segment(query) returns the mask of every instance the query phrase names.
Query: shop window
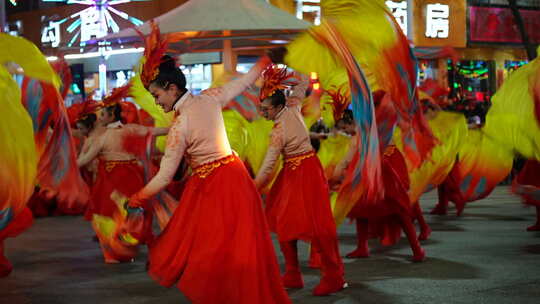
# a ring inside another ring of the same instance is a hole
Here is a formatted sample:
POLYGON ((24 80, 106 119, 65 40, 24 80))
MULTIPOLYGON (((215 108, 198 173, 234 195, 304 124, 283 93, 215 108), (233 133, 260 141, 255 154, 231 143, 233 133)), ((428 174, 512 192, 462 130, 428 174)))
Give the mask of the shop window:
POLYGON ((507 60, 506 62, 505 60, 505 69, 507 73, 510 73, 516 70, 527 63, 527 61, 511 61, 507 60))
POLYGON ((494 91, 495 83, 494 70, 494 62, 491 61, 475 60, 458 61, 454 68, 450 60, 448 64, 449 68, 449 84, 453 91, 459 93, 462 98, 479 102, 489 101, 494 91))

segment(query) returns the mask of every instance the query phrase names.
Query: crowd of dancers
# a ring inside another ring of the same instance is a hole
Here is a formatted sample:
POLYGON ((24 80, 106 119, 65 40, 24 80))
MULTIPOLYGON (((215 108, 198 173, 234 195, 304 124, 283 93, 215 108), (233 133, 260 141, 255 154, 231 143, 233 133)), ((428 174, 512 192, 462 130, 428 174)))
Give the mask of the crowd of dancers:
POLYGON ((0 126, 2 162, 0 200, 0 276, 8 275, 13 267, 4 255, 4 238, 16 236, 32 224, 32 215, 43 216, 52 213, 82 215, 93 227, 106 264, 132 262, 141 246, 148 246, 148 272, 161 286, 177 286, 192 303, 290 303, 286 290, 304 287, 298 256, 298 240, 310 243, 309 267, 321 269, 320 283, 312 290, 315 296, 329 295, 348 287, 342 257, 365 258, 369 256, 368 240, 375 237, 385 246, 397 243, 403 231, 412 249, 412 262, 423 262, 427 255, 420 242, 429 238, 431 231, 424 218, 418 199, 424 192, 438 188, 439 201, 432 214, 446 214, 448 202, 453 201, 460 215, 467 203, 486 197, 512 170, 512 160, 518 155, 530 159, 512 184, 512 190, 523 197, 525 203, 536 206, 538 222, 527 230, 540 230, 540 175, 540 61, 535 60, 514 72, 495 95, 483 128, 469 129, 463 114, 443 110, 451 103, 445 94, 419 94, 416 86, 417 64, 406 38, 382 1, 325 1, 323 21, 298 37, 286 48, 271 49, 244 75, 225 75, 221 84, 196 95, 187 90, 186 79, 174 59, 165 53, 172 38, 160 34, 158 25, 152 22, 152 33, 145 37, 145 51, 136 77, 98 102, 90 99, 65 109, 63 100, 70 82, 69 71, 61 60, 53 68, 35 46, 23 39, 0 34, 0 42, 7 47, 0 52, 0 87, 4 109, 0 126), (356 222, 357 248, 350 253, 340 254, 336 229, 347 217, 356 222), (281 275, 270 233, 275 233, 286 263, 281 275), (311 126, 322 123, 332 130, 319 131, 311 126), (322 88, 312 87, 314 71, 322 88))

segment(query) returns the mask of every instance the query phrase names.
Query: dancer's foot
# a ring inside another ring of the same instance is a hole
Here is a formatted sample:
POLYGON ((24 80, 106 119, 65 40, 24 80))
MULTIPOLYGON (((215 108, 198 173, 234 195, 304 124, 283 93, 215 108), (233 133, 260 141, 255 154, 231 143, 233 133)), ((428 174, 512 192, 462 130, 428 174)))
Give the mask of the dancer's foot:
POLYGON ((457 216, 461 216, 463 212, 465 205, 465 203, 457 202, 455 203, 457 216))
POLYGON ((298 271, 286 271, 286 272, 282 277, 282 281, 285 288, 294 289, 300 289, 304 287, 304 283, 303 281, 302 274, 298 271))
POLYGON ((445 205, 439 203, 431 210, 430 214, 433 215, 446 215, 447 213, 447 209, 445 205))
POLYGON ((530 232, 535 231, 540 231, 540 223, 535 223, 537 224, 528 227, 527 230, 528 231, 530 232))
POLYGON ((313 295, 316 296, 326 296, 340 291, 348 287, 348 284, 342 279, 344 278, 334 279, 335 278, 330 279, 323 277, 320 282, 315 288, 313 291, 313 295))
POLYGON ((432 231, 432 229, 428 226, 424 227, 422 227, 419 235, 418 238, 419 241, 423 241, 428 239, 432 231))
POLYGON ((121 263, 120 261, 115 259, 109 258, 107 259, 105 259, 105 263, 108 264, 117 264, 121 263))
POLYGON ((346 257, 349 258, 353 259, 356 258, 366 258, 370 256, 369 249, 367 246, 363 246, 359 247, 353 251, 347 254, 346 257))
POLYGON ((11 273, 13 269, 12 265, 9 261, 4 255, 4 251, 3 244, 2 242, 0 245, 0 278, 8 276, 11 273))
POLYGON ((413 262, 423 262, 425 260, 426 256, 425 250, 422 248, 421 248, 415 252, 412 259, 413 262))

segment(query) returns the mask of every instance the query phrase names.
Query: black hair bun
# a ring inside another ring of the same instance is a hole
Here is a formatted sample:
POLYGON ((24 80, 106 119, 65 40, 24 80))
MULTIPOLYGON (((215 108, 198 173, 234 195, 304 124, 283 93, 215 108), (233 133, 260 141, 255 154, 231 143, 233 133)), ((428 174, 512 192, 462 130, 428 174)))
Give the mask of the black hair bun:
POLYGON ((172 57, 168 55, 164 55, 161 59, 161 63, 159 67, 159 71, 162 72, 169 72, 178 70, 177 66, 176 65, 176 60, 172 57))

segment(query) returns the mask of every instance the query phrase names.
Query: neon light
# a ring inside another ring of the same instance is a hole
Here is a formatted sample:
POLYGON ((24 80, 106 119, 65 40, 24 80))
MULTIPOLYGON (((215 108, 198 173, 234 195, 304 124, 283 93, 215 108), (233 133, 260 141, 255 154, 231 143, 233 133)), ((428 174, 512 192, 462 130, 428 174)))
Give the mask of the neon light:
POLYGON ((78 19, 69 26, 68 26, 67 30, 70 34, 71 33, 81 24, 81 21, 82 20, 78 19))
POLYGON ((105 64, 104 63, 100 63, 98 67, 99 77, 99 85, 102 96, 103 96, 106 94, 107 90, 107 82, 106 73, 107 69, 105 64))
POLYGON ((449 17, 450 9, 448 5, 441 4, 437 3, 437 4, 427 4, 426 23, 426 31, 425 35, 429 38, 448 38, 449 34, 449 17))
POLYGON ((44 2, 59 2, 68 4, 85 5, 87 7, 73 14, 61 22, 71 19, 77 19, 68 26, 67 31, 71 34, 78 30, 71 39, 68 45, 72 46, 76 40, 80 38, 80 44, 86 41, 103 37, 111 32, 115 33, 120 31, 120 27, 114 19, 110 12, 136 26, 141 26, 144 22, 112 7, 116 5, 138 1, 151 1, 149 0, 41 0, 44 2))
POLYGON ((68 54, 64 56, 64 58, 70 60, 74 59, 93 58, 102 56, 120 55, 124 54, 137 53, 142 53, 144 50, 144 48, 129 48, 127 49, 122 49, 112 50, 101 52, 93 52, 77 54, 68 54))

